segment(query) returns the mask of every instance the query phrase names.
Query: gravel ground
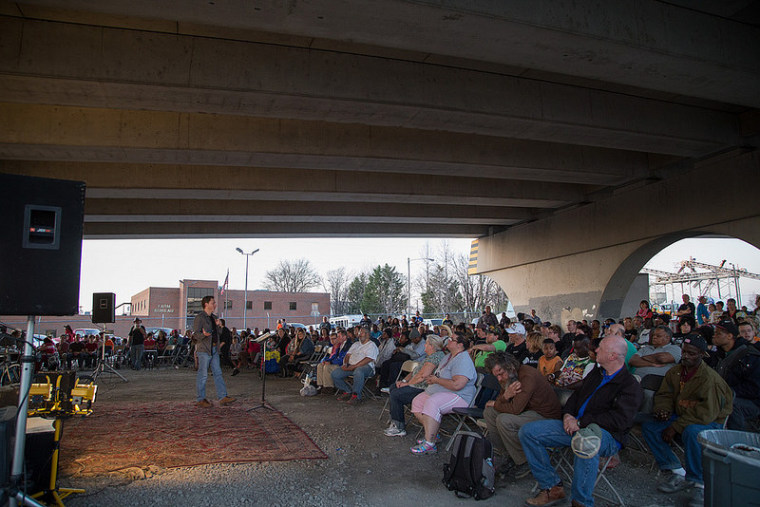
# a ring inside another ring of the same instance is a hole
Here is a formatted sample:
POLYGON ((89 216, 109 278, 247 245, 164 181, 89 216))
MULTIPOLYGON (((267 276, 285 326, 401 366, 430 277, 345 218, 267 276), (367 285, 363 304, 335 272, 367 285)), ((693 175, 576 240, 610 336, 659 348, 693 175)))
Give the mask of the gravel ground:
MULTIPOLYGON (((86 488, 86 493, 69 497, 65 503, 72 507, 88 506, 263 505, 279 506, 402 505, 418 504, 451 505, 476 501, 458 499, 441 484, 443 464, 448 461, 448 453, 441 450, 438 455, 414 456, 408 451, 416 436, 388 438, 381 433, 388 422, 377 419, 384 401, 369 400, 357 407, 345 406, 330 396, 301 397, 298 393, 300 385, 296 380, 267 377, 267 400, 301 427, 327 455, 329 459, 262 463, 216 464, 193 467, 133 469, 106 476, 76 476, 60 478, 59 485, 86 488)), ((187 369, 163 369, 156 371, 120 371, 129 379, 129 383, 108 379, 101 380, 96 406, 133 400, 190 400, 194 398, 194 371, 187 369)), ((650 472, 647 460, 634 452, 624 451, 622 464, 609 475, 629 506, 682 505, 686 496, 672 497, 656 492, 656 472, 650 472)), ((535 481, 530 477, 517 481, 498 483, 495 496, 477 505, 519 506, 530 494, 535 481)), ((255 403, 260 399, 261 383, 255 371, 247 370, 234 378, 225 369, 225 377, 230 395, 255 403)), ((210 384, 208 393, 215 392, 210 384)))

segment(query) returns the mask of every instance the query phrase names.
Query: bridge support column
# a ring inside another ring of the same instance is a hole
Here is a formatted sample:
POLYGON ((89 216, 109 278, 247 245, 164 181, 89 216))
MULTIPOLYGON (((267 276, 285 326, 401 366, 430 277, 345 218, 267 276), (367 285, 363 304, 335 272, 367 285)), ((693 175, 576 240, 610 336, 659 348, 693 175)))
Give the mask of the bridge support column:
MULTIPOLYGON (((567 319, 620 318, 625 297, 641 268, 662 249, 681 239, 708 235, 739 238, 760 248, 760 200, 756 196, 756 189, 760 187, 760 153, 740 151, 698 164, 695 168, 680 170, 672 177, 631 189, 621 189, 584 206, 562 212, 479 240, 477 273, 492 277, 505 291, 517 312, 535 309, 543 319, 563 324, 567 319)), ((699 260, 699 251, 693 254, 699 260)))

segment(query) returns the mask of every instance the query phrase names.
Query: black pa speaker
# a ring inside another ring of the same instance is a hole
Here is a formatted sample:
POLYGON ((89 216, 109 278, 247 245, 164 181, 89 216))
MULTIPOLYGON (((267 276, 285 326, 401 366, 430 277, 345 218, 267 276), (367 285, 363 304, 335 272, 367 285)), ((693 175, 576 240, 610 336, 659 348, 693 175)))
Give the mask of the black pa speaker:
POLYGON ((93 293, 92 318, 92 323, 115 323, 115 293, 93 293))
POLYGON ((0 200, 0 304, 0 314, 13 315, 78 315, 78 307, 85 190, 85 184, 81 182, 4 174, 0 174, 0 188, 3 194, 0 200))

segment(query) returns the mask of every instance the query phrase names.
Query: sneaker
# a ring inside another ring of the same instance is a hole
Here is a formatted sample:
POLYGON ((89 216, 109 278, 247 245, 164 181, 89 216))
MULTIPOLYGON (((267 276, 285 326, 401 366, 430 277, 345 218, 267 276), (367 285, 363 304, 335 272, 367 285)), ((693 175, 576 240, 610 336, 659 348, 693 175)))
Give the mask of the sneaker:
POLYGON ((201 408, 209 408, 213 406, 212 403, 207 400, 208 399, 204 399, 196 403, 196 407, 201 408))
POLYGON ((224 398, 219 401, 219 402, 221 406, 225 406, 230 404, 236 401, 236 398, 228 396, 225 396, 224 398))
POLYGON ((348 401, 353 395, 352 393, 348 392, 341 393, 343 394, 338 395, 337 400, 340 401, 348 401))
POLYGON ((241 371, 237 368, 234 368, 231 375, 234 376, 238 375, 240 372, 241 371))
POLYGON ((688 501, 688 507, 704 507, 704 488, 699 486, 700 485, 696 485, 693 489, 692 493, 688 501))
POLYGON ((388 387, 384 387, 380 389, 381 394, 382 393, 389 394, 390 392, 390 388, 388 387))
POLYGON ((432 444, 426 441, 424 441, 417 445, 410 448, 411 452, 416 455, 429 454, 433 454, 437 453, 437 448, 436 444, 432 444))
POLYGON ((394 437, 396 436, 401 437, 408 435, 404 428, 399 428, 395 423, 391 423, 391 425, 384 432, 385 436, 394 437))
POLYGON ((565 493, 561 482, 549 489, 540 490, 536 496, 532 498, 526 499, 525 504, 529 506, 540 507, 547 507, 565 501, 565 493))
POLYGON ((678 474, 672 473, 670 477, 667 481, 663 483, 658 486, 658 490, 668 494, 677 492, 691 487, 693 484, 684 477, 678 474))
MULTIPOLYGON (((441 438, 440 434, 436 434, 435 438, 435 442, 436 444, 441 442, 442 438, 441 438)), ((417 439, 416 442, 417 444, 421 444, 425 442, 426 441, 423 437, 422 439, 417 439)))
POLYGON ((363 400, 362 398, 358 398, 356 394, 353 394, 346 402, 346 404, 353 406, 355 406, 361 404, 363 400))

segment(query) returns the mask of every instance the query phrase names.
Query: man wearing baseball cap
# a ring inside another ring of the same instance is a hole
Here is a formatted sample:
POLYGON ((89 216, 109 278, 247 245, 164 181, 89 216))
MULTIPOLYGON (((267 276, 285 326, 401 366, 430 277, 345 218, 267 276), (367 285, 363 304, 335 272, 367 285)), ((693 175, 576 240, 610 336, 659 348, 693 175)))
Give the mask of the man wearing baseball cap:
POLYGON ((661 470, 671 472, 670 477, 657 488, 662 492, 673 493, 690 488, 694 488, 690 505, 704 505, 704 487, 702 469, 701 448, 697 438, 700 431, 721 428, 732 409, 733 393, 724 380, 703 361, 707 347, 705 339, 698 334, 689 334, 684 338, 680 364, 673 367, 666 373, 662 383, 654 398, 653 412, 654 420, 642 424, 642 433, 661 470), (685 453, 685 462, 683 467, 669 445, 677 434, 681 435, 685 453))
POLYGON ((739 335, 739 331, 732 319, 725 319, 715 324, 715 331, 713 337, 713 344, 717 346, 717 351, 711 356, 711 364, 734 392, 734 408, 728 423, 728 429, 737 430, 745 430, 747 419, 754 419, 760 417, 760 351, 739 335))
POLYGON ((134 319, 133 325, 128 334, 130 351, 131 369, 140 370, 142 366, 142 359, 144 348, 144 343, 146 335, 146 331, 139 317, 134 319))

